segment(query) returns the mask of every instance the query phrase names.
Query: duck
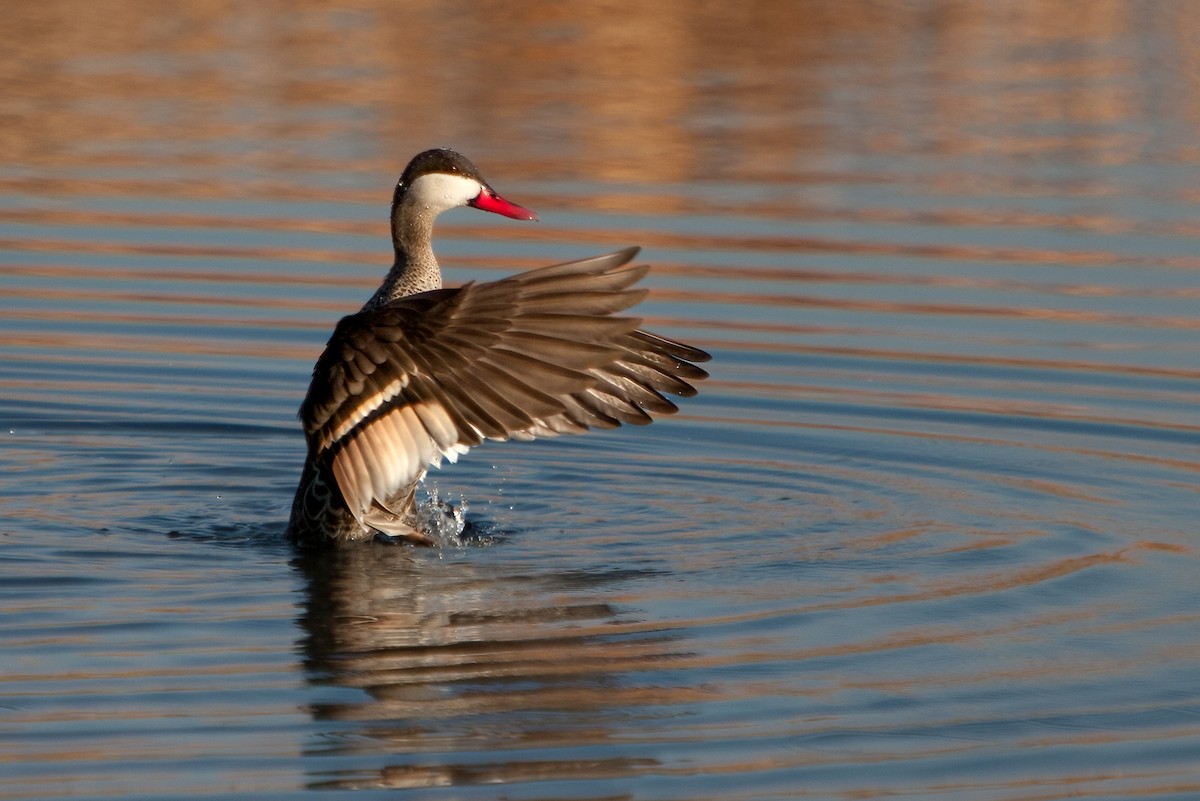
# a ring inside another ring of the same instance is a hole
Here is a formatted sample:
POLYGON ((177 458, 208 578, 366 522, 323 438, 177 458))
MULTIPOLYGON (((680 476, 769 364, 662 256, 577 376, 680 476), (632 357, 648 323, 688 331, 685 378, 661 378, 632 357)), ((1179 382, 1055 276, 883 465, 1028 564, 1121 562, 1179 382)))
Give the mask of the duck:
POLYGON ((433 247, 433 224, 442 212, 466 206, 519 220, 537 221, 536 213, 498 195, 471 161, 452 149, 432 149, 417 154, 402 172, 393 194, 389 219, 395 259, 383 282, 358 312, 340 319, 314 367, 311 382, 298 414, 308 446, 286 533, 296 543, 320 544, 375 540, 416 545, 435 544, 418 517, 416 490, 430 468, 456 459, 485 441, 526 440, 647 423, 678 410, 671 397, 693 397, 708 373, 697 364, 710 360, 707 351, 640 329, 641 319, 620 314, 643 299, 648 291, 635 286, 650 269, 633 263, 639 247, 531 270, 492 281, 445 288, 433 247))

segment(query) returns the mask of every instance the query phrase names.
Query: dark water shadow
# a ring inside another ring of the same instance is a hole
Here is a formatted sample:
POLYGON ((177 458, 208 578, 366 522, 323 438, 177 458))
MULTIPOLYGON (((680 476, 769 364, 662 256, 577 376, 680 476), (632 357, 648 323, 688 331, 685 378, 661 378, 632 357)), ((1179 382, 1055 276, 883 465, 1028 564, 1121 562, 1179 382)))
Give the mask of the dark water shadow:
POLYGON ((305 581, 299 648, 313 693, 324 699, 309 708, 321 733, 307 748, 310 788, 405 788, 619 777, 655 767, 642 748, 613 746, 614 735, 645 712, 648 697, 668 707, 684 689, 654 673, 681 656, 677 634, 653 630, 609 598, 631 583, 655 577, 653 571, 606 569, 559 574, 504 567, 497 548, 433 550, 364 542, 348 547, 297 551, 293 564, 305 581))

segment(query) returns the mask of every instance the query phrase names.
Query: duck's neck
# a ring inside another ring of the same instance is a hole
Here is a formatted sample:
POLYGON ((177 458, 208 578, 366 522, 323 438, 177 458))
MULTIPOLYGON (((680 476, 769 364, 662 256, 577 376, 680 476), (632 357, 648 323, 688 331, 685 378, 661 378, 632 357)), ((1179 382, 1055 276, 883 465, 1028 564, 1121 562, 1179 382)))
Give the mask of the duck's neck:
POLYGON ((432 248, 432 227, 435 214, 427 209, 404 204, 402 199, 394 205, 391 219, 392 235, 395 254, 393 266, 378 289, 364 306, 364 310, 378 307, 392 300, 422 292, 440 288, 442 284, 440 269, 432 248))

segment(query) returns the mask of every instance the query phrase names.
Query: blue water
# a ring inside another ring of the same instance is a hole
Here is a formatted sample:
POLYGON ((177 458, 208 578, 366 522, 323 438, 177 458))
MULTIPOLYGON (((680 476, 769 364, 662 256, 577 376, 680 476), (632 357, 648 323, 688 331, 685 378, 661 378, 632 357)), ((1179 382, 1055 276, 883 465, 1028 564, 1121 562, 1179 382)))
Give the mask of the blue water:
POLYGON ((18 2, 0 56, 0 111, 6 119, 0 189, 0 799, 358 797, 440 799, 1134 799, 1200 798, 1200 627, 1195 499, 1200 488, 1200 334, 1194 110, 1187 70, 1198 12, 1187 4, 757 3, 753 8, 448 4, 417 10, 364 0, 342 8, 179 5, 177 19, 151 18, 124 2, 88 11, 18 2), (407 157, 430 145, 453 145, 474 158, 499 192, 540 212, 538 225, 458 210, 439 221, 437 247, 450 284, 637 245, 651 265, 645 325, 713 352, 712 377, 678 414, 652 426, 530 443, 490 443, 430 477, 427 494, 465 510, 469 536, 461 547, 417 549, 370 544, 316 555, 296 552, 281 537, 305 448, 295 415, 316 357, 338 318, 360 307, 388 266, 386 202, 407 157))

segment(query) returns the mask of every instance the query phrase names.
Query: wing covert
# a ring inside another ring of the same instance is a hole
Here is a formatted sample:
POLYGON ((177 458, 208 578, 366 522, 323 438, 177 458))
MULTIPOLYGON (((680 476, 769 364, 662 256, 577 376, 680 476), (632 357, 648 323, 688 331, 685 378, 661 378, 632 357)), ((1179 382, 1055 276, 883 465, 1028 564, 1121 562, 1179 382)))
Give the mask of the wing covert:
POLYGON ((674 413, 676 407, 662 393, 685 396, 696 393, 688 382, 708 375, 691 362, 708 360, 705 352, 637 329, 639 319, 614 315, 639 301, 646 292, 631 288, 649 268, 626 266, 638 250, 633 248, 600 257, 534 270, 497 281, 417 294, 348 316, 339 323, 318 362, 300 414, 312 459, 328 466, 350 510, 361 521, 372 507, 385 508, 431 466, 487 439, 528 438, 650 422, 653 415, 674 413))

